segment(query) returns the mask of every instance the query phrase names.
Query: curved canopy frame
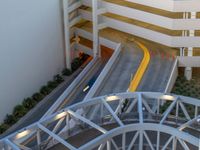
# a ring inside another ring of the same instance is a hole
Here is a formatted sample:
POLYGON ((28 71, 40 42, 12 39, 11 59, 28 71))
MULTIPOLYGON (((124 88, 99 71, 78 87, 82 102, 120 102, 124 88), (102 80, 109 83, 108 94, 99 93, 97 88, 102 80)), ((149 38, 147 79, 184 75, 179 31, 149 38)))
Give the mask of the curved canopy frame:
POLYGON ((126 139, 124 135, 128 132, 134 131, 135 134, 128 148, 129 149, 134 145, 137 138, 139 139, 138 148, 139 150, 143 150, 144 139, 151 149, 155 149, 160 146, 164 149, 166 149, 172 141, 172 147, 174 150, 178 142, 182 147, 184 149, 190 149, 190 145, 198 149, 199 145, 200 127, 199 118, 200 120, 200 101, 197 99, 181 96, 173 95, 169 95, 161 93, 145 92, 137 92, 133 93, 121 93, 97 97, 84 102, 82 102, 66 108, 56 113, 51 115, 36 123, 26 128, 8 136, 0 141, 0 149, 29 149, 33 148, 33 142, 35 147, 40 147, 45 145, 45 148, 50 148, 58 144, 62 144, 69 149, 77 149, 84 150, 99 147, 99 149, 103 149, 106 144, 106 148, 110 150, 113 145, 116 149, 120 149, 113 137, 118 135, 122 135, 122 147, 126 148, 126 139), (101 133, 101 135, 94 138, 93 140, 78 147, 69 142, 66 139, 73 136, 78 133, 84 132, 83 128, 86 129, 93 129, 101 133), (157 132, 156 145, 151 143, 152 139, 148 136, 147 131, 157 132), (164 133, 169 135, 169 139, 165 141, 165 145, 160 145, 160 133, 164 133), (104 125, 115 124, 116 127, 109 130, 104 127, 104 125), (127 123, 127 117, 128 116, 128 119, 132 121, 127 123))

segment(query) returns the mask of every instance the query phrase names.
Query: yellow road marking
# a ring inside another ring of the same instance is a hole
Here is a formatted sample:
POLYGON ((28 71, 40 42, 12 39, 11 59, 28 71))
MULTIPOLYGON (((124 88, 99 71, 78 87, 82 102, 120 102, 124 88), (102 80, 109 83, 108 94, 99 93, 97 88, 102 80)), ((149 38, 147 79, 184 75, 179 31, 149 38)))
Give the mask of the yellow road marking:
POLYGON ((139 84, 141 81, 148 66, 150 61, 150 54, 148 49, 141 43, 137 41, 134 42, 143 50, 144 56, 141 63, 140 64, 140 65, 134 77, 129 86, 129 87, 128 91, 131 92, 135 92, 137 89, 139 85, 139 84))

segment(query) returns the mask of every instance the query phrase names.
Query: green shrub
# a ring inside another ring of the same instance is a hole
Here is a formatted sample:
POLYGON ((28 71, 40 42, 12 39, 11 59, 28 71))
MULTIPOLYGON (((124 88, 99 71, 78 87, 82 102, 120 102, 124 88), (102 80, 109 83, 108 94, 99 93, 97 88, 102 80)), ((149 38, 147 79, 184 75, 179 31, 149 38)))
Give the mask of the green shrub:
POLYGON ((34 99, 30 98, 26 98, 25 100, 24 98, 22 105, 28 110, 32 109, 37 103, 34 99))
POLYGON ((48 95, 52 90, 47 86, 43 86, 40 90, 40 93, 44 95, 48 95))
POLYGON ((54 81, 55 81, 59 84, 63 82, 64 81, 63 77, 58 74, 54 76, 54 81))
POLYGON ((27 109, 22 105, 18 105, 16 106, 15 107, 13 113, 14 116, 18 119, 22 117, 27 113, 27 109))
POLYGON ((9 125, 8 125, 4 123, 0 125, 0 134, 4 133, 9 127, 9 125))
POLYGON ((58 83, 54 81, 50 81, 47 83, 48 87, 48 88, 53 89, 57 87, 58 85, 58 83))
POLYGON ((62 73, 64 76, 70 76, 72 74, 71 70, 70 70, 66 68, 66 69, 63 70, 62 73))
POLYGON ((16 123, 17 122, 17 118, 13 115, 7 114, 7 115, 4 120, 4 123, 11 126, 12 125, 16 123))
POLYGON ((36 93, 32 96, 33 100, 35 100, 37 102, 41 101, 44 97, 44 95, 40 93, 36 93))
POLYGON ((80 59, 79 58, 75 58, 72 62, 71 66, 72 64, 71 68, 72 66, 72 71, 75 71, 80 67, 81 63, 80 59))

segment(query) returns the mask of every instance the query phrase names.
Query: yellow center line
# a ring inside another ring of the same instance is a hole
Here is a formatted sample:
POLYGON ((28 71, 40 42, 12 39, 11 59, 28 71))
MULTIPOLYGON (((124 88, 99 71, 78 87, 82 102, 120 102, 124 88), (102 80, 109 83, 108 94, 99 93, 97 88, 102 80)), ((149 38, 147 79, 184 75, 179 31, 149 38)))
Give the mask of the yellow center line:
POLYGON ((144 56, 141 63, 140 64, 140 65, 134 77, 129 86, 129 87, 128 91, 131 92, 135 92, 137 89, 139 85, 139 84, 141 81, 148 66, 150 61, 150 54, 148 49, 141 43, 137 41, 134 42, 143 50, 144 56))

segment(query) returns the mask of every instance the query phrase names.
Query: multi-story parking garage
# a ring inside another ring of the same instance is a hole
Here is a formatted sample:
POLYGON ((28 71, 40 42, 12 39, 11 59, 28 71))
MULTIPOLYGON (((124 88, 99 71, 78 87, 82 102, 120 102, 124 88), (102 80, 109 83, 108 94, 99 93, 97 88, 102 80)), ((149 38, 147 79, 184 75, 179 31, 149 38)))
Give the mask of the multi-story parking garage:
POLYGON ((200 8, 200 1, 196 0, 180 1, 167 0, 163 2, 157 2, 150 0, 143 1, 131 0, 106 0, 102 1, 92 0, 63 0, 65 30, 66 58, 66 65, 69 69, 74 52, 81 50, 96 59, 101 59, 101 51, 100 44, 115 50, 110 59, 88 92, 83 94, 79 98, 84 98, 85 101, 66 107, 67 94, 68 90, 58 100, 39 121, 23 129, 3 138, 0 142, 0 149, 53 149, 57 150, 68 149, 78 149, 82 150, 95 149, 121 149, 136 150, 149 149, 156 150, 175 149, 180 150, 184 149, 199 150, 200 126, 200 100, 187 97, 165 94, 170 91, 177 76, 176 70, 178 65, 186 67, 185 72, 186 77, 190 80, 192 71, 190 67, 199 66, 199 57, 192 57, 200 47, 200 8), (165 60, 159 57, 151 58, 150 50, 156 49, 156 52, 161 52, 165 55, 173 55, 174 57, 180 54, 179 58, 172 58, 165 60), (92 46, 84 45, 83 39, 92 42, 92 46), (135 91, 150 91, 165 92, 165 93, 143 92, 129 93, 135 91), (127 93, 117 93, 127 91, 127 93))
MULTIPOLYGON (((193 51, 198 51, 200 46, 200 39, 199 35, 200 31, 200 21, 199 2, 198 0, 182 1, 176 1, 168 0, 164 2, 145 1, 125 0, 116 0, 118 1, 111 0, 99 1, 93 2, 89 0, 78 1, 72 0, 64 3, 65 10, 69 9, 65 13, 65 23, 67 28, 66 31, 66 42, 68 46, 66 50, 66 54, 70 54, 69 37, 74 37, 74 25, 82 19, 88 20, 93 22, 93 39, 94 43, 93 47, 94 55, 98 55, 98 35, 101 30, 109 27, 124 32, 165 45, 170 47, 174 47, 180 49, 180 56, 193 56, 193 51)), ((186 74, 188 78, 191 78, 191 68, 187 67, 186 70, 186 74)), ((66 55, 68 56, 67 63, 68 67, 70 67, 70 55, 66 55)))

